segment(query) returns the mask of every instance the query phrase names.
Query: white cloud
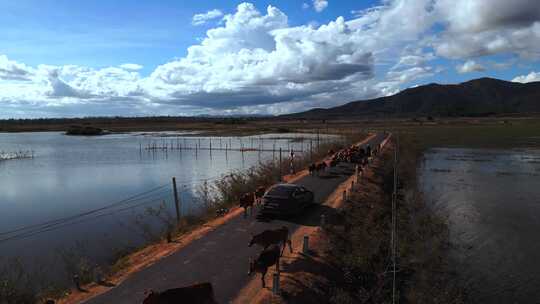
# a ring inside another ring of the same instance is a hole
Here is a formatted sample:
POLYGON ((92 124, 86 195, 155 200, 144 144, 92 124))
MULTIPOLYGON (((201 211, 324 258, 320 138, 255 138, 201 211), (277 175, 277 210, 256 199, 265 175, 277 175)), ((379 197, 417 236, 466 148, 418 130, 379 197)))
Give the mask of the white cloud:
POLYGON ((373 78, 373 53, 360 45, 342 17, 318 28, 306 26, 290 28, 285 14, 275 7, 269 6, 264 16, 251 4, 244 3, 238 6, 236 14, 224 16, 225 26, 209 30, 205 39, 198 45, 190 47, 186 57, 160 66, 152 73, 149 84, 146 88, 154 95, 179 103, 212 107, 239 106, 274 103, 308 97, 317 93, 337 91, 355 81, 373 78))
POLYGON ((131 63, 126 63, 119 66, 119 67, 124 69, 127 70, 136 71, 142 69, 143 67, 142 65, 131 63))
MULTIPOLYGON (((129 115, 133 113, 171 114, 224 113, 279 113, 302 110, 312 107, 326 107, 349 101, 392 94, 423 78, 432 76, 442 71, 430 65, 433 60, 457 59, 465 63, 457 69, 462 72, 477 71, 483 67, 476 62, 483 62, 492 68, 487 59, 481 59, 483 55, 506 54, 516 58, 517 64, 528 58, 540 58, 540 17, 536 5, 531 5, 531 1, 473 0, 383 0, 382 5, 351 13, 355 16, 350 20, 340 17, 326 24, 310 24, 291 27, 287 15, 275 7, 269 6, 262 13, 251 3, 240 3, 234 13, 223 16, 223 22, 207 31, 205 36, 197 43, 189 47, 185 56, 160 65, 146 77, 141 76, 139 65, 132 63, 99 69, 77 66, 29 66, 0 55, 0 113, 19 113, 25 109, 39 113, 81 113, 104 115, 129 115)), ((516 77, 515 81, 535 79, 537 73, 516 77)), ((206 17, 196 17, 195 23, 207 21, 206 17)))
POLYGON ((313 0, 313 7, 315 11, 320 12, 321 12, 326 9, 328 5, 328 1, 324 0, 313 0))
POLYGON ((0 55, 0 80, 29 80, 28 76, 32 73, 32 69, 23 64, 15 62, 15 61, 8 59, 8 57, 4 55, 0 55))
POLYGON ((209 21, 210 20, 223 16, 223 14, 220 10, 216 9, 214 9, 204 13, 202 13, 194 15, 192 19, 192 24, 195 25, 202 25, 209 21))
POLYGON ((388 80, 398 82, 395 84, 401 84, 410 82, 424 77, 428 77, 433 75, 433 69, 430 67, 414 67, 399 71, 391 71, 387 73, 388 77, 388 80))
POLYGON ((434 45, 438 54, 445 57, 456 59, 463 59, 507 52, 513 53, 525 58, 540 58, 540 6, 537 1, 523 0, 508 1, 504 0, 438 0, 435 6, 438 21, 446 25, 446 30, 434 45))
POLYGON ((308 9, 310 6, 308 3, 304 2, 302 5, 302 9, 308 9))
POLYGON ((523 75, 516 77, 511 81, 515 82, 525 83, 532 82, 539 82, 540 80, 540 72, 531 72, 527 75, 523 75))
POLYGON ((473 60, 469 60, 464 63, 460 65, 456 66, 456 70, 461 74, 475 72, 480 72, 485 71, 485 67, 482 65, 478 63, 473 60))

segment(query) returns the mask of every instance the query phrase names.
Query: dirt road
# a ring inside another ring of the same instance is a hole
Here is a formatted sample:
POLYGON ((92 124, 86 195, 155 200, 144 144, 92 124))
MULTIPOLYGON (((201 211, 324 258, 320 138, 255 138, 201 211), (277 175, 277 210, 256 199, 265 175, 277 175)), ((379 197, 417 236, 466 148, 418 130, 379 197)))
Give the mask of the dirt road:
MULTIPOLYGON (((216 297, 219 303, 228 303, 233 300, 241 289, 248 283, 250 278, 247 274, 249 259, 256 256, 260 252, 260 248, 247 246, 252 234, 258 233, 267 229, 274 229, 286 225, 292 233, 301 226, 315 226, 320 224, 320 213, 329 212, 330 208, 323 205, 318 205, 308 210, 304 216, 283 220, 261 221, 256 219, 255 212, 252 217, 245 218, 241 215, 235 217, 198 240, 192 242, 177 252, 132 275, 120 284, 112 289, 85 302, 89 304, 107 303, 124 304, 142 303, 145 290, 152 289, 157 291, 208 281, 213 284, 216 297)), ((315 192, 315 202, 324 202, 331 193, 355 171, 352 164, 343 164, 329 170, 325 177, 306 176, 295 182, 315 192)), ((377 134, 368 142, 372 147, 378 145, 384 138, 384 134, 377 134)))

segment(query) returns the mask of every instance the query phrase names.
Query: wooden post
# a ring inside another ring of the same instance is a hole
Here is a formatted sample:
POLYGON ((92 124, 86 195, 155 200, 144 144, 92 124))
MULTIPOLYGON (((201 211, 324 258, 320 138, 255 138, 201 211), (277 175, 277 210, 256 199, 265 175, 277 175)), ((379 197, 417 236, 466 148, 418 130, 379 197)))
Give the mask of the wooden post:
POLYGON ((279 284, 280 278, 279 272, 275 272, 274 274, 273 272, 273 276, 272 293, 275 295, 279 295, 280 293, 280 288, 279 284))
POLYGON ((282 149, 280 146, 279 153, 279 181, 282 181, 282 149))
POLYGON ((313 147, 312 139, 310 139, 310 162, 313 162, 313 152, 312 147, 313 149, 312 145, 313 147))
POLYGON ((178 195, 177 186, 175 177, 172 178, 174 196, 175 202, 176 214, 177 220, 177 224, 181 223, 180 222, 180 201, 178 195))
POLYGON ((308 235, 304 235, 303 240, 302 253, 304 254, 308 254, 309 252, 309 237, 308 235))
POLYGON ((319 129, 317 129, 317 148, 319 151, 320 147, 320 136, 319 129))

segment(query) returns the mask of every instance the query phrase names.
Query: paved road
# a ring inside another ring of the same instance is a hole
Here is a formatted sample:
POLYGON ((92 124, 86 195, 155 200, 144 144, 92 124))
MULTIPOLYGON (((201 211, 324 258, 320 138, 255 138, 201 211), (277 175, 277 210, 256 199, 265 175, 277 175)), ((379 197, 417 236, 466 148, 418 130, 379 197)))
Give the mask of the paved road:
MULTIPOLYGON (((292 233, 302 225, 318 225, 319 214, 325 211, 323 205, 311 209, 308 214, 301 217, 284 220, 273 220, 269 222, 258 221, 255 216, 246 218, 242 216, 237 216, 200 239, 194 241, 179 251, 132 275, 121 284, 113 288, 109 291, 85 302, 86 304, 111 303, 119 304, 126 303, 141 303, 144 298, 144 291, 148 289, 161 290, 189 285, 198 282, 210 281, 213 285, 216 298, 219 303, 229 303, 250 279, 247 275, 249 259, 256 256, 260 252, 260 248, 246 247, 252 235, 268 229, 273 229, 286 225, 292 233)), ((329 178, 307 176, 295 182, 315 192, 315 202, 323 202, 336 188, 340 184, 353 174, 353 166, 344 164, 331 169, 329 178)), ((384 138, 384 134, 378 134, 368 143, 373 147, 379 144, 384 138)))

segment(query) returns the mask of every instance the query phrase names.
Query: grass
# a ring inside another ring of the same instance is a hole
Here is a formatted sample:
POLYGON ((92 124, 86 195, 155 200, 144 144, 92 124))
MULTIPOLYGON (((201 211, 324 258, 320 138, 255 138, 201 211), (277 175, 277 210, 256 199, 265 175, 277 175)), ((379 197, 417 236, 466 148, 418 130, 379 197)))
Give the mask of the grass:
POLYGON ((479 148, 511 148, 534 147, 540 146, 540 119, 530 119, 497 120, 495 121, 465 121, 459 122, 439 121, 438 123, 429 125, 418 125, 404 124, 392 126, 388 126, 397 130, 403 135, 413 135, 415 144, 419 145, 419 149, 423 150, 432 147, 456 147, 479 148))
MULTIPOLYGON (((332 303, 392 303, 391 253, 390 248, 392 214, 391 205, 393 186, 393 155, 383 154, 382 165, 374 170, 374 174, 364 185, 362 190, 352 195, 352 203, 346 205, 342 213, 341 225, 336 227, 331 226, 327 227, 330 243, 328 255, 330 263, 341 269, 341 280, 335 280, 328 296, 332 303)), ((447 220, 426 204, 418 189, 416 169, 422 153, 421 147, 409 141, 411 137, 402 136, 402 145, 400 146, 398 212, 397 218, 398 236, 398 270, 396 283, 398 302, 403 303, 463 303, 463 288, 456 281, 448 264, 449 235, 447 220)))

